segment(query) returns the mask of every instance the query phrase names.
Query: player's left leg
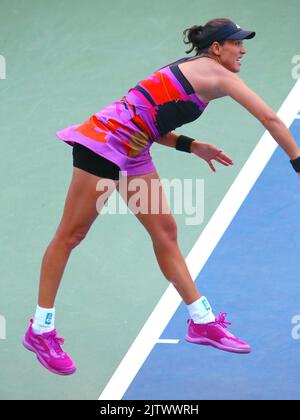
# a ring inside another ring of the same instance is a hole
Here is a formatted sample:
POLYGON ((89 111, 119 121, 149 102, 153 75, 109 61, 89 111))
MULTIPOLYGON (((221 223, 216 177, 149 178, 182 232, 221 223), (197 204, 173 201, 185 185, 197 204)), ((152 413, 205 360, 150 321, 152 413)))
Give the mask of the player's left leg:
POLYGON ((128 188, 124 182, 126 190, 123 189, 121 180, 118 187, 118 191, 123 197, 130 209, 147 230, 151 238, 156 257, 161 270, 165 276, 175 287, 185 303, 190 304, 201 297, 192 279, 184 259, 178 245, 177 236, 177 226, 174 218, 170 211, 164 191, 156 171, 149 174, 137 176, 128 176, 126 181, 128 188), (136 193, 134 185, 139 186, 139 202, 138 207, 133 204, 138 200, 131 200, 136 193))
POLYGON ((151 238, 158 263, 164 275, 175 287, 185 303, 190 314, 189 327, 186 340, 193 343, 205 345, 210 345, 222 350, 240 353, 248 353, 252 350, 249 345, 233 336, 227 329, 228 324, 225 320, 225 314, 220 313, 217 318, 213 315, 212 310, 206 298, 200 294, 192 279, 187 266, 178 245, 177 230, 176 222, 169 208, 166 196, 158 175, 156 171, 149 174, 137 176, 128 176, 125 180, 121 180, 117 188, 131 210, 147 230, 151 238))

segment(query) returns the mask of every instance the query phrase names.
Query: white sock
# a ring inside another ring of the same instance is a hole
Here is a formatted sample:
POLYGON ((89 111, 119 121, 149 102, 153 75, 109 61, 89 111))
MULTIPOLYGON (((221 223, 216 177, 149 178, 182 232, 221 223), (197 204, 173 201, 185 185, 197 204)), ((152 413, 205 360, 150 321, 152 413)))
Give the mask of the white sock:
POLYGON ((50 332, 54 330, 55 316, 55 308, 44 308, 37 306, 33 324, 32 326, 33 330, 34 333, 39 335, 45 333, 50 332))
POLYGON ((187 305, 186 304, 191 319, 197 324, 204 324, 208 323, 213 322, 215 321, 215 317, 213 313, 210 305, 206 297, 203 296, 191 304, 187 305))

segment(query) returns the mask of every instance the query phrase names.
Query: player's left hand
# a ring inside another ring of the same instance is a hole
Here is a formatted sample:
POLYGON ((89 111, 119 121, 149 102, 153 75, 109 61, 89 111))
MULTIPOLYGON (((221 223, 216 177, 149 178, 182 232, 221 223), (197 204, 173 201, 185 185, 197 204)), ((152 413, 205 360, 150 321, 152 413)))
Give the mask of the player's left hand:
POLYGON ((230 166, 234 164, 231 158, 225 154, 222 150, 215 146, 208 143, 198 142, 199 141, 194 141, 191 146, 191 152, 195 154, 199 157, 206 161, 214 173, 216 170, 211 160, 215 160, 220 163, 226 166, 230 166))

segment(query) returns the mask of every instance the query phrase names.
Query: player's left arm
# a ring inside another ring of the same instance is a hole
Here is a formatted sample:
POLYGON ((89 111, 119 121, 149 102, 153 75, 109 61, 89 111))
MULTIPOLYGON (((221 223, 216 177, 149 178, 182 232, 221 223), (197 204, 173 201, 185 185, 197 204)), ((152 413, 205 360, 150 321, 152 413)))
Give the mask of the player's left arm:
POLYGON ((283 122, 272 109, 236 75, 228 71, 220 78, 219 83, 220 88, 229 96, 230 96, 248 110, 252 115, 258 119, 269 132, 274 139, 287 154, 291 160, 298 158, 300 155, 300 150, 289 130, 283 122))
POLYGON ((154 141, 157 143, 166 146, 174 148, 176 147, 177 140, 179 136, 175 132, 171 132, 161 136, 154 141))

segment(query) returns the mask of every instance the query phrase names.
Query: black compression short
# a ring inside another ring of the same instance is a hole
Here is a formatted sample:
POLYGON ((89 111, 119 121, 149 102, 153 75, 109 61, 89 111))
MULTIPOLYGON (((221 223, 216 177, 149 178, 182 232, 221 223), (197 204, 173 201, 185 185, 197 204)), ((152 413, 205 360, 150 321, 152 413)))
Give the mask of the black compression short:
POLYGON ((119 166, 107 159, 97 154, 88 148, 78 143, 74 143, 73 150, 73 166, 81 169, 92 174, 102 178, 106 178, 114 180, 119 180, 119 174, 120 170, 119 166))

